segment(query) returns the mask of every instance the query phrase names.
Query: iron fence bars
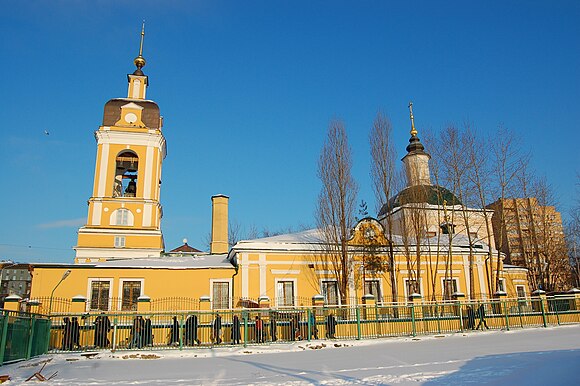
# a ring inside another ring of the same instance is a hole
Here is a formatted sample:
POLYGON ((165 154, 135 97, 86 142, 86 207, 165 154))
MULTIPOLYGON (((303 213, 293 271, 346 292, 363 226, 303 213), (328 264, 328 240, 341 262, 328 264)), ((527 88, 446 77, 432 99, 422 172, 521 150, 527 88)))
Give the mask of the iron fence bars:
POLYGON ((0 315, 1 336, 0 349, 0 365, 9 362, 27 359, 46 353, 49 349, 46 345, 46 340, 50 333, 50 320, 45 316, 20 312, 9 311, 3 310, 0 315))
MULTIPOLYGON (((362 339, 447 333, 485 329, 501 329, 539 327, 568 323, 580 323, 580 301, 574 296, 565 297, 513 299, 491 299, 476 301, 419 301, 404 303, 375 303, 346 306, 333 305, 296 307, 250 308, 215 310, 162 311, 154 310, 147 312, 95 312, 52 315, 49 345, 51 351, 66 351, 104 349, 119 350, 178 349, 226 345, 271 344, 277 342, 290 342, 302 340, 333 339, 362 339)), ((35 326, 43 323, 36 319, 35 326)))

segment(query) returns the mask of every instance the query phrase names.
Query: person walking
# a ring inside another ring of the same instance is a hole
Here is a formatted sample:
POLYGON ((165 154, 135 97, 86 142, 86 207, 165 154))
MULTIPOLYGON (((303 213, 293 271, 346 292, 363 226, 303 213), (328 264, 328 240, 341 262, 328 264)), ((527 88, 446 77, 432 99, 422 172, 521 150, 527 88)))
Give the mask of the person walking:
POLYGON ((185 325, 185 337, 186 345, 192 346, 196 343, 200 346, 201 342, 198 338, 198 319, 197 315, 191 314, 187 319, 185 325))
POLYGON ((240 329, 241 327, 239 317, 236 315, 233 316, 232 329, 231 334, 232 344, 240 344, 241 334, 240 329))
POLYGON ((271 338, 272 342, 278 341, 277 340, 277 328, 276 315, 273 311, 270 315, 270 330, 271 338))
POLYGON ((316 323, 316 312, 317 311, 313 310, 310 315, 310 323, 311 329, 310 333, 311 337, 313 336, 315 340, 319 339, 318 336, 318 329, 316 323))
POLYGON ((258 314, 255 318, 255 337, 256 343, 262 343, 263 341, 263 322, 260 316, 258 314))
POLYGON ((62 346, 62 350, 71 350, 72 348, 72 324, 69 318, 70 317, 64 317, 63 320, 64 325, 63 330, 62 346))
POLYGON ((173 316, 172 320, 172 324, 170 330, 170 334, 169 345, 179 345, 179 340, 180 342, 179 336, 180 328, 179 323, 176 316, 173 316))
POLYGON ((215 318, 212 323, 212 342, 215 344, 219 344, 222 342, 221 335, 222 324, 221 317, 218 313, 215 313, 215 318))
POLYGON ((332 313, 331 313, 327 316, 326 323, 326 337, 331 339, 335 339, 336 329, 337 323, 336 319, 332 313))
POLYGON ((479 318, 479 322, 476 329, 478 329, 481 327, 482 331, 484 325, 486 329, 490 329, 489 328, 487 325, 485 318, 485 308, 483 303, 479 306, 478 310, 479 318))
POLYGON ((142 316, 138 315, 133 319, 133 323, 131 331, 131 336, 132 334, 130 345, 129 343, 129 348, 136 348, 140 349, 143 345, 142 338, 142 332, 144 328, 144 321, 142 316))
POLYGON ((475 312, 472 306, 468 304, 467 309, 467 328, 473 330, 475 329, 475 312))
POLYGON ((80 348, 80 328, 77 317, 72 317, 71 322, 71 334, 72 338, 71 345, 71 349, 74 348, 80 348))

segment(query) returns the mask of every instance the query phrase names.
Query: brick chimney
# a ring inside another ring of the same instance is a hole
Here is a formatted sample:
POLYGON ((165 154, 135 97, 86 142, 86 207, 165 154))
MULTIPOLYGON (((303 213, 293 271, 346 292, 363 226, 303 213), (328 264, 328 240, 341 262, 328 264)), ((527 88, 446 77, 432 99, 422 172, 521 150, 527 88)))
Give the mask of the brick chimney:
POLYGON ((210 249, 210 254, 223 254, 228 253, 229 249, 228 240, 228 205, 229 197, 225 195, 219 194, 211 197, 212 201, 212 225, 210 249))

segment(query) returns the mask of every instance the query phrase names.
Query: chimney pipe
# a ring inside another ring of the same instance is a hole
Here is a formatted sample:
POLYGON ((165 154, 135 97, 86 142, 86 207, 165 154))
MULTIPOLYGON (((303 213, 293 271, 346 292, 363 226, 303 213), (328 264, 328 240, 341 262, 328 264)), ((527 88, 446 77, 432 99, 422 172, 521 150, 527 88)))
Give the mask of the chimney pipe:
POLYGON ((222 194, 211 196, 212 202, 212 227, 210 249, 210 254, 221 254, 228 253, 229 249, 228 240, 228 205, 229 197, 222 194))

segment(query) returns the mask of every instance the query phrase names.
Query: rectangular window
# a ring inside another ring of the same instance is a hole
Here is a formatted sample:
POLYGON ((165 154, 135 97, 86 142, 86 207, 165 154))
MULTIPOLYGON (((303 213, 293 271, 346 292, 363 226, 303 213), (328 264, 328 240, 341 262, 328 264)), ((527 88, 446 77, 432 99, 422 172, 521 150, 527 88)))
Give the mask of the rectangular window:
POLYGON ((334 281, 322 281, 322 294, 324 297, 326 305, 339 305, 338 288, 337 282, 333 280, 334 281))
POLYGON ((294 281, 278 281, 277 284, 277 306, 294 306, 294 281))
POLYGON ((452 299, 452 295, 458 291, 457 279, 452 278, 450 279, 443 279, 443 294, 444 300, 448 300, 452 299))
POLYGON ((138 299, 141 294, 141 281, 123 281, 122 290, 122 302, 121 311, 136 311, 137 307, 138 299))
POLYGON ((525 298, 526 296, 525 290, 525 286, 521 285, 517 285, 516 287, 517 297, 520 298, 525 298))
POLYGON ((498 290, 501 292, 506 292, 505 285, 505 279, 501 278, 498 283, 498 290))
POLYGON ((110 285, 111 285, 109 281, 93 281, 91 284, 91 295, 90 306, 91 310, 95 310, 108 311, 109 305, 109 299, 110 285))
POLYGON ((115 241, 115 248, 124 248, 125 246, 125 236, 115 236, 114 243, 115 241))
POLYGON ((422 294, 421 293, 420 281, 409 279, 405 279, 405 285, 406 295, 407 297, 414 293, 422 294))
POLYGON ((213 309, 229 309, 229 282, 213 282, 212 291, 213 309))
POLYGON ((382 295, 380 289, 380 284, 379 280, 374 279, 372 280, 366 280, 365 283, 365 289, 364 287, 365 292, 364 295, 368 294, 372 294, 375 298, 375 301, 378 303, 382 301, 382 295))

